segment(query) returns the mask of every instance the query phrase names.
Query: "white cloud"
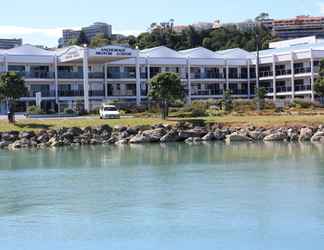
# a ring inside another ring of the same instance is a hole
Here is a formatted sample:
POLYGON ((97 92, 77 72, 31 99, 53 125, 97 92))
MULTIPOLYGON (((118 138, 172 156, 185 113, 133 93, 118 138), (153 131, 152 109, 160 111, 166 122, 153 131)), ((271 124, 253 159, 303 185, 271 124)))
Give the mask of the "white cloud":
POLYGON ((317 4, 319 8, 320 14, 323 15, 324 15, 324 2, 318 2, 317 4))

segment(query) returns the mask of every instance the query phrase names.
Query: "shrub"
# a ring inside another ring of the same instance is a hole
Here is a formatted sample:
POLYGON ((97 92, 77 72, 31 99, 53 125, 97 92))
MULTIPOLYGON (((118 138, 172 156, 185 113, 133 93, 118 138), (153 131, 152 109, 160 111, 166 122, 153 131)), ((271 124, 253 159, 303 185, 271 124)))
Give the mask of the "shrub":
POLYGON ((208 115, 206 111, 199 109, 193 109, 191 113, 191 116, 194 117, 203 117, 208 115))
POLYGON ((74 114, 74 110, 73 110, 69 108, 65 108, 64 111, 65 114, 74 114))
POLYGON ((313 105, 310 101, 301 99, 294 99, 296 100, 292 101, 290 105, 288 106, 296 108, 300 108, 304 109, 311 108, 313 105))
POLYGON ((39 114, 45 114, 45 112, 43 112, 41 108, 35 105, 33 105, 28 107, 27 108, 27 113, 30 114, 36 115, 39 114))
POLYGON ((255 101, 251 100, 233 100, 233 110, 237 112, 244 112, 251 111, 255 110, 256 106, 256 105, 255 101))
POLYGON ((193 110, 201 110, 206 111, 208 108, 208 103, 205 101, 200 101, 196 100, 192 102, 191 106, 193 110))

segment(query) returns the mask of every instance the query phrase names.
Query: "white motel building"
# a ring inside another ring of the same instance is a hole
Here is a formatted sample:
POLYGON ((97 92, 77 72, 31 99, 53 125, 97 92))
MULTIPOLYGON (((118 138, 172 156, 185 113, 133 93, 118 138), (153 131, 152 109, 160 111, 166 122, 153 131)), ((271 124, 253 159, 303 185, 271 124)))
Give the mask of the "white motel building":
MULTIPOLYGON (((36 93, 41 92, 41 99, 42 107, 47 110, 53 110, 57 106, 61 111, 65 108, 75 108, 78 104, 88 111, 106 101, 115 100, 131 104, 139 104, 147 102, 148 83, 152 77, 161 72, 174 72, 178 73, 186 90, 188 102, 198 99, 222 98, 224 90, 229 89, 234 98, 246 99, 254 97, 256 86, 265 87, 268 93, 268 97, 274 100, 283 99, 305 98, 311 100, 315 99, 313 88, 319 69, 319 62, 324 56, 324 41, 310 37, 273 43, 270 45, 271 49, 260 51, 260 61, 259 68, 256 68, 256 53, 251 53, 238 48, 214 52, 201 47, 182 51, 176 51, 162 46, 139 51, 123 47, 113 46, 92 49, 74 46, 54 51, 45 50, 28 45, 6 50, 0 50, 0 72, 15 71, 25 79, 29 94, 19 100, 19 111, 25 111, 27 106, 36 104, 36 93), (259 72, 259 83, 256 78, 256 72, 259 72)), ((6 113, 6 105, 0 104, 0 113, 6 113)))

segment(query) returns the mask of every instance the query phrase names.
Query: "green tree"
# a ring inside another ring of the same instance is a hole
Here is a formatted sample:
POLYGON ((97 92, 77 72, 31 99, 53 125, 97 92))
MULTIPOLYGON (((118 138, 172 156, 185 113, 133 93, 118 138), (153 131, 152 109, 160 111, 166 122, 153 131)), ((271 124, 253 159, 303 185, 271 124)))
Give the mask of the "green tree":
POLYGON ((323 104, 324 100, 323 101, 324 97, 324 60, 323 58, 320 62, 320 65, 319 76, 315 82, 314 87, 315 94, 319 96, 322 104, 323 104))
POLYGON ((168 112, 168 107, 170 103, 176 100, 183 99, 184 95, 184 90, 180 78, 176 73, 165 72, 159 74, 152 78, 150 82, 149 95, 153 100, 159 102, 161 111, 161 115, 163 119, 166 119, 168 112))
POLYGON ((255 98, 256 98, 256 102, 260 102, 257 104, 261 110, 264 109, 265 103, 265 99, 267 92, 267 90, 263 87, 259 87, 261 88, 256 88, 256 92, 255 90, 256 95, 255 98))
POLYGON ((11 106, 12 102, 27 94, 27 89, 25 85, 25 81, 18 75, 14 72, 8 72, 0 75, 0 98, 1 100, 5 100, 7 104, 8 112, 10 112, 14 114, 14 111, 11 106))
POLYGON ((255 21, 259 22, 265 20, 265 19, 269 19, 270 15, 267 13, 263 12, 259 14, 255 19, 255 21))
POLYGON ((223 109, 227 112, 231 111, 233 107, 232 98, 230 90, 225 90, 223 96, 222 102, 223 106, 223 109))
POLYGON ((89 46, 92 48, 103 47, 108 45, 111 44, 111 40, 107 37, 106 37, 102 34, 98 34, 93 38, 92 38, 89 46))
POLYGON ((76 45, 82 46, 86 44, 87 45, 89 45, 89 41, 84 31, 82 29, 81 31, 78 38, 76 43, 78 44, 76 45))

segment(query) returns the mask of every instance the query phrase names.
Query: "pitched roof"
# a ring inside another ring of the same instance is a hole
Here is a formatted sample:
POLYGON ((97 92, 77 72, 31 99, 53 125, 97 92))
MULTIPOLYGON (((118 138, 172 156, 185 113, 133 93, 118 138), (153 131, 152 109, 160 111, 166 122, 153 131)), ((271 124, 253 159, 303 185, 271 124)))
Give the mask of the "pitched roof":
POLYGON ((181 57, 178 53, 177 51, 171 49, 164 46, 161 46, 157 47, 146 49, 140 51, 139 55, 143 57, 162 57, 166 58, 177 57, 181 57))
POLYGON ((221 59, 224 57, 219 55, 218 55, 212 51, 202 47, 199 47, 191 49, 183 50, 182 50, 178 52, 181 56, 185 57, 196 58, 201 58, 205 59, 210 58, 216 58, 221 59))
POLYGON ((6 50, 5 53, 9 55, 23 55, 48 56, 52 56, 56 53, 55 52, 39 48, 33 46, 28 44, 6 50))
POLYGON ((245 50, 238 48, 235 48, 231 49, 224 50, 218 51, 216 51, 216 54, 224 57, 227 58, 232 59, 230 58, 237 59, 253 59, 254 57, 255 56, 251 53, 245 50))

